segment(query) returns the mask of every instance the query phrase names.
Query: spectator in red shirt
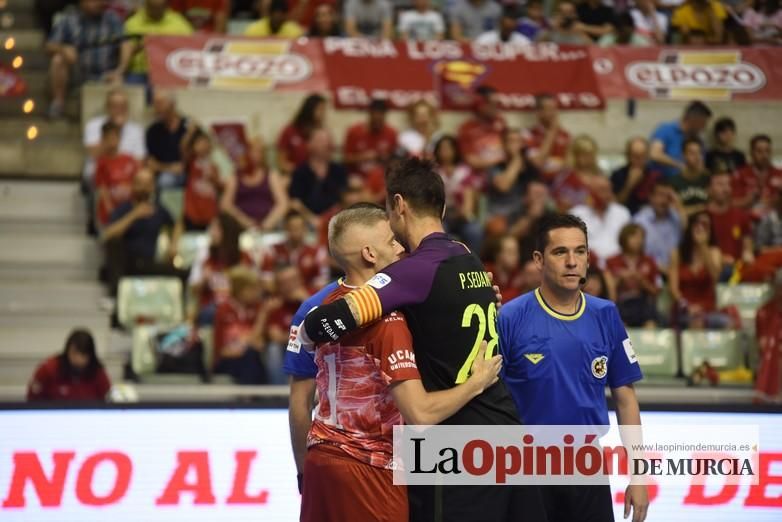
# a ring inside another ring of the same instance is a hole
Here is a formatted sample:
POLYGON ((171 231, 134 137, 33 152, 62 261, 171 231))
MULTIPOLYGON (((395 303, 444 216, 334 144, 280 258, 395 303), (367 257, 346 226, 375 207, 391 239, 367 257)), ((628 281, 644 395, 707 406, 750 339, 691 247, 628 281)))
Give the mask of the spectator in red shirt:
POLYGON ((129 154, 119 152, 119 145, 121 128, 112 122, 108 120, 101 128, 101 145, 102 153, 97 160, 95 184, 98 195, 97 222, 102 228, 108 224, 110 215, 116 207, 129 200, 131 196, 133 180, 139 168, 139 162, 129 154))
POLYGON ((656 297, 660 291, 658 280, 659 274, 656 264, 652 258, 644 254, 645 236, 645 231, 640 225, 632 223, 624 226, 619 235, 619 241, 621 253, 608 259, 606 263, 606 270, 612 277, 616 293, 616 302, 621 316, 626 325, 633 327, 650 327, 655 326, 659 323, 656 307, 656 297))
POLYGON ((588 203, 593 180, 603 176, 598 163, 598 145, 594 139, 586 135, 580 135, 574 139, 570 146, 568 165, 557 174, 550 182, 552 194, 559 210, 565 212, 577 205, 588 203))
POLYGON ((506 125, 504 118, 499 114, 499 105, 498 92, 492 87, 483 84, 476 89, 474 117, 464 122, 458 130, 458 143, 465 162, 476 172, 483 172, 501 163, 505 157, 504 153, 502 135, 506 125))
POLYGON ((355 124, 348 129, 345 136, 343 160, 349 171, 359 173, 366 179, 372 193, 382 197, 384 193, 384 169, 390 159, 397 149, 397 131, 386 123, 387 107, 386 101, 379 99, 372 99, 368 109, 368 121, 355 124))
POLYGON ((738 206, 750 209, 756 217, 762 217, 771 207, 772 194, 776 190, 782 190, 782 169, 778 169, 771 163, 772 153, 772 143, 769 135, 759 134, 752 137, 750 143, 750 157, 751 163, 741 168, 734 176, 732 184, 734 203, 738 206))
POLYGON ((261 276, 266 290, 273 291, 275 271, 283 266, 293 266, 298 268, 305 285, 312 294, 326 284, 328 276, 328 254, 324 248, 316 245, 310 245, 305 242, 307 227, 306 221, 301 214, 291 210, 285 218, 285 240, 272 246, 262 260, 261 265, 261 276))
POLYGON ((446 201, 446 211, 444 223, 447 232, 455 235, 461 238, 471 250, 477 252, 480 247, 483 234, 482 227, 477 218, 478 205, 480 193, 483 185, 481 179, 473 173, 472 169, 462 161, 457 141, 453 136, 447 135, 439 139, 434 150, 434 159, 438 166, 437 170, 444 182, 446 201))
POLYGON ((169 6, 184 15, 196 31, 210 33, 226 33, 230 7, 230 0, 170 0, 169 6))
POLYGON ((186 183, 184 199, 184 229, 191 231, 204 231, 218 214, 218 199, 222 184, 216 164, 211 160, 212 144, 210 137, 202 130, 194 126, 194 130, 189 132, 189 137, 185 138, 185 153, 184 157, 186 173, 186 183))
POLYGON ((485 266, 487 271, 493 273, 493 281, 500 289, 504 302, 508 302, 526 291, 526 275, 520 263, 520 250, 518 241, 514 236, 507 235, 497 238, 489 248, 488 261, 485 266))
POLYGON ((755 386, 755 402, 782 404, 782 268, 776 272, 773 283, 774 287, 774 292, 771 299, 758 310, 756 317, 756 333, 760 355, 760 361, 755 386))
POLYGON ((263 342, 262 329, 267 317, 260 313, 261 289, 256 273, 251 269, 239 266, 228 271, 228 277, 230 284, 230 297, 217 307, 214 324, 214 372, 230 375, 237 384, 264 384, 268 380, 261 354, 265 347, 263 342))
MULTIPOLYGON (((299 21, 304 27, 309 26, 308 36, 312 38, 317 38, 338 37, 342 36, 342 32, 334 5, 327 3, 319 3, 314 10, 311 23, 309 22, 299 21)), ((300 2, 300 6, 306 2, 300 2)), ((309 6, 313 4, 308 2, 309 6)))
POLYGON ((535 168, 542 174, 545 179, 551 180, 564 167, 571 136, 560 124, 557 100, 553 95, 544 94, 536 97, 537 122, 534 126, 525 130, 523 137, 528 157, 535 168))
POLYGON ((303 102, 293 120, 282 131, 277 142, 277 162, 280 172, 284 175, 290 175, 296 166, 307 161, 309 156, 308 143, 311 134, 314 129, 323 128, 325 123, 327 105, 326 98, 319 94, 310 94, 303 102))
POLYGON ((747 210, 733 205, 731 189, 731 173, 727 169, 712 174, 709 181, 707 211, 710 215, 716 237, 717 244, 722 254, 722 261, 724 269, 722 280, 727 280, 732 272, 735 264, 740 261, 749 265, 754 262, 754 244, 752 232, 752 217, 747 210))
POLYGON ((295 266, 286 265, 277 269, 275 276, 276 296, 262 305, 268 312, 263 332, 268 345, 265 352, 267 369, 269 374, 271 384, 284 384, 289 380, 282 369, 284 353, 288 343, 293 316, 301 305, 303 301, 307 299, 311 293, 304 285, 299 272, 295 266))
POLYGON ((27 401, 51 401, 58 400, 71 401, 82 400, 103 401, 110 389, 111 384, 108 376, 96 354, 95 344, 92 335, 86 330, 78 329, 71 332, 67 339, 62 353, 51 357, 42 363, 36 370, 28 386, 27 401))

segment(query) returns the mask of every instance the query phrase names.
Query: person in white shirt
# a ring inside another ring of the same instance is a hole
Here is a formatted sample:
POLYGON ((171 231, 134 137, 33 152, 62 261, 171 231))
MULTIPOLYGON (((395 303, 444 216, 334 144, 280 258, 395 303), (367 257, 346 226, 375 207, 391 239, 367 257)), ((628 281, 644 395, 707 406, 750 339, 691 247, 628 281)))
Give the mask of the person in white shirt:
POLYGON ((570 213, 580 218, 587 224, 589 249, 598 257, 601 269, 607 259, 621 252, 619 241, 619 234, 622 228, 631 221, 631 214, 627 208, 613 200, 613 193, 610 180, 604 176, 597 176, 592 182, 592 197, 590 203, 578 205, 572 208, 570 213))
POLYGON ((635 0, 636 7, 630 10, 630 14, 633 19, 636 32, 646 37, 656 44, 661 45, 665 45, 666 35, 668 30, 669 20, 664 14, 657 10, 656 5, 654 0, 635 0))
POLYGON ((436 108, 431 104, 424 100, 419 100, 408 107, 408 113, 410 128, 406 129, 399 135, 398 142, 400 147, 408 154, 412 156, 423 157, 431 157, 434 150, 434 145, 441 135, 439 129, 439 122, 436 108))
POLYGON ((421 41, 438 40, 442 40, 445 32, 445 25, 443 17, 441 13, 431 8, 430 0, 413 0, 413 9, 404 11, 399 15, 398 31, 400 38, 407 40, 421 41))
POLYGON ((517 31, 518 19, 519 19, 515 5, 506 5, 503 9, 502 14, 497 23, 497 29, 485 32, 476 38, 475 42, 479 44, 508 43, 522 45, 531 43, 529 39, 517 31))

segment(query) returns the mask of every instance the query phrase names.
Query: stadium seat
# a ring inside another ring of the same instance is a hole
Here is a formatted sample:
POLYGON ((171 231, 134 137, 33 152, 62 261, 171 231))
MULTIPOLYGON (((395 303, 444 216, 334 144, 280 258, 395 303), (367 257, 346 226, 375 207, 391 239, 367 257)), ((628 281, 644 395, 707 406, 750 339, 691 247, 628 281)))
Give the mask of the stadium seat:
POLYGON ((708 360, 709 364, 719 370, 731 370, 743 366, 743 352, 740 332, 734 331, 685 330, 682 334, 681 339, 682 361, 682 370, 685 375, 691 374, 693 370, 704 361, 708 360))
POLYGON ((645 378, 672 378, 677 376, 678 372, 677 341, 675 331, 671 329, 656 329, 628 328, 628 334, 632 342, 645 378))
POLYGON ((184 204, 184 190, 182 189, 166 188, 168 189, 161 190, 159 194, 159 201, 162 207, 164 207, 169 213, 174 221, 177 222, 183 214, 184 204))
POLYGON ((743 283, 737 285, 719 284, 717 288, 717 306, 720 308, 731 305, 736 306, 739 310, 742 322, 742 328, 753 336, 755 328, 755 316, 758 309, 767 302, 771 295, 771 287, 767 284, 753 284, 743 283))
POLYGON ((157 330, 156 326, 148 325, 138 325, 133 328, 132 335, 131 362, 131 368, 136 375, 142 378, 146 375, 154 373, 156 366, 156 360, 151 341, 157 330))
POLYGON ((117 303, 118 309, 118 321, 124 326, 129 329, 141 322, 154 322, 158 324, 170 325, 179 324, 183 320, 182 283, 178 278, 156 277, 127 277, 120 280, 117 303))

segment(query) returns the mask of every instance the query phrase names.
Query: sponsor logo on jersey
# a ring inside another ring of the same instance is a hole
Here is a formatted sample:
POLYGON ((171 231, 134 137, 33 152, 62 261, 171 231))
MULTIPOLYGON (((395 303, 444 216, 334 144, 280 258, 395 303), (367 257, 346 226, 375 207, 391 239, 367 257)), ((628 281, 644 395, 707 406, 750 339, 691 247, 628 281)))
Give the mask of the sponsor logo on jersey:
POLYGON ((287 346, 287 351, 298 354, 301 348, 301 343, 298 336, 298 326, 292 324, 290 331, 289 340, 287 346))
POLYGON ((528 359, 533 364, 538 364, 543 358, 544 360, 544 355, 539 353, 530 353, 528 354, 524 354, 524 357, 528 359))
POLYGON ((391 282, 391 277, 384 273, 380 272, 373 276, 367 283, 370 286, 374 288, 379 290, 387 285, 391 282))
POLYGON ((607 367, 608 359, 605 355, 594 358, 591 364, 591 369, 594 377, 600 379, 604 378, 607 374, 607 367))
POLYGON ((622 342, 628 360, 631 364, 636 363, 638 359, 633 347, 632 342, 628 337, 622 342))
POLYGON ((391 354, 387 358, 390 366, 390 370, 398 370, 404 368, 417 368, 415 361, 415 353, 411 350, 397 350, 391 354))

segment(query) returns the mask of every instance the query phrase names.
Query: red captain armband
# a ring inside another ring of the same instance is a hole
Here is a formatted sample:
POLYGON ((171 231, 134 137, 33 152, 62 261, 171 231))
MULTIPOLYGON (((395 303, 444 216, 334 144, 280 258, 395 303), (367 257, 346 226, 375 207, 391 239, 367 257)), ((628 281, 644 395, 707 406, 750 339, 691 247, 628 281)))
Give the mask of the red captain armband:
POLYGON ((339 299, 331 303, 317 307, 310 312, 305 318, 303 325, 305 332, 303 334, 315 344, 334 342, 347 333, 356 329, 358 325, 348 304, 345 299, 339 299))

